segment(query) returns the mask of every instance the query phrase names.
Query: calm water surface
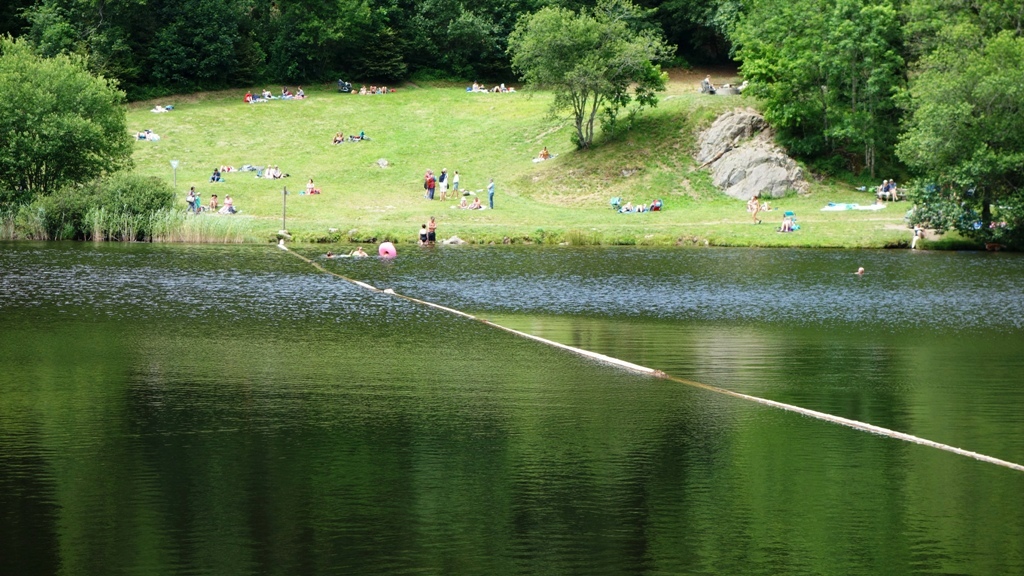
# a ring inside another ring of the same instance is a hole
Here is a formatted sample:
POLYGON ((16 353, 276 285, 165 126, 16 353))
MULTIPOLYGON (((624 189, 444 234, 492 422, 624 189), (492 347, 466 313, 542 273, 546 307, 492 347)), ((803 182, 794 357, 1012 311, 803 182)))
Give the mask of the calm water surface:
MULTIPOLYGON (((774 410, 671 382, 642 377, 409 302, 356 288, 274 248, 0 243, 0 574, 1024 574, 1024 473, 774 410)), ((1024 461, 1024 259, 1013 255, 773 250, 523 249, 503 247, 402 252, 396 262, 325 260, 327 269, 396 291, 469 311, 506 325, 702 382, 876 424, 1020 463, 1024 461)))

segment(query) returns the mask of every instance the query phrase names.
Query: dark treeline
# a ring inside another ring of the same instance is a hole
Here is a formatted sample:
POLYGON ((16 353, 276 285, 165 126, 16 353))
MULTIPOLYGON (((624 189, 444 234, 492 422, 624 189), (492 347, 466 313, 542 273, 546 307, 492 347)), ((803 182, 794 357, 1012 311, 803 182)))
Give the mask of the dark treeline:
MULTIPOLYGON (((88 56, 92 71, 117 79, 131 100, 178 92, 244 86, 262 82, 289 83, 328 81, 342 77, 359 80, 392 82, 411 78, 508 79, 511 73, 506 41, 518 18, 548 5, 561 5, 575 9, 594 2, 567 0, 293 0, 13 0, 0 9, 0 33, 29 37, 45 56, 68 51, 88 56)), ((678 61, 701 63, 728 59, 729 49, 709 3, 692 0, 648 0, 643 3, 666 32, 669 44, 679 47, 678 61)))

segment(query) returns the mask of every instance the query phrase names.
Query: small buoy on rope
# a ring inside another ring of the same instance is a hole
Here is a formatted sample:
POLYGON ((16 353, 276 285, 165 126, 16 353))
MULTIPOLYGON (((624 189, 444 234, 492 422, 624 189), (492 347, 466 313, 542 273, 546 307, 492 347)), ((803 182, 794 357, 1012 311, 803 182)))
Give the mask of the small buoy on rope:
POLYGON ((397 252, 395 246, 390 242, 383 242, 379 247, 378 252, 381 258, 391 259, 397 257, 397 252))

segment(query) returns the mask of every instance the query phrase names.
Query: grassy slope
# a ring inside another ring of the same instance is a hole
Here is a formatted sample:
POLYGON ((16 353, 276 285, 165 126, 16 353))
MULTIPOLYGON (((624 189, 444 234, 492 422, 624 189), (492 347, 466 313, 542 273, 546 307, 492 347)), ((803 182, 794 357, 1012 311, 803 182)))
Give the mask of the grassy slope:
POLYGON ((431 215, 438 217, 440 238, 455 235, 476 242, 498 241, 507 236, 515 240, 661 244, 709 242, 716 245, 878 247, 909 242, 910 234, 901 222, 906 205, 899 204, 878 212, 819 212, 828 201, 869 203, 872 197, 845 184, 814 184, 810 195, 773 201, 778 210, 763 214, 763 225, 753 225, 743 203, 716 192, 705 170, 697 170, 691 155, 698 131, 722 111, 751 104, 739 97, 711 97, 694 94, 692 77, 675 78, 658 108, 644 113, 637 127, 623 138, 580 153, 572 149, 569 123, 547 116, 548 94, 469 94, 460 86, 402 87, 397 93, 384 96, 340 95, 328 87, 307 89, 308 99, 245 105, 240 91, 196 95, 135 104, 128 110, 131 130, 152 129, 163 137, 157 142, 137 142, 135 158, 139 172, 171 179, 170 159, 180 160, 177 178, 182 208, 187 187, 195 184, 206 204, 211 194, 232 195, 243 215, 229 218, 246 221, 249 239, 267 240, 281 227, 282 187, 289 187, 287 227, 298 238, 324 238, 332 227, 359 239, 414 241, 420 224, 431 215), (496 182, 496 211, 453 210, 454 203, 423 200, 422 178, 425 169, 461 171, 463 188, 482 190, 492 176, 496 182), (224 184, 208 184, 213 167, 223 164, 277 165, 292 177, 276 181, 256 179, 252 173, 228 173, 224 184), (638 203, 662 197, 666 206, 664 213, 614 214, 607 201, 615 195, 638 203), (783 209, 796 211, 803 230, 793 234, 775 233, 783 209), (331 138, 338 129, 347 133, 364 130, 373 141, 332 146, 331 138), (310 176, 323 191, 321 196, 298 195, 310 176), (543 145, 558 157, 536 165, 531 159, 543 145), (148 111, 154 103, 175 104, 175 112, 157 115, 148 111), (390 163, 384 170, 375 163, 382 157, 390 163))

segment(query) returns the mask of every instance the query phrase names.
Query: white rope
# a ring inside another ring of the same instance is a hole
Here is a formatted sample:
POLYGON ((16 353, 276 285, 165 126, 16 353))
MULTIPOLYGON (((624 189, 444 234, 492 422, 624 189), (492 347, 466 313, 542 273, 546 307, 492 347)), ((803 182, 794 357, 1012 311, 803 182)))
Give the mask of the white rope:
POLYGON ((367 284, 327 270, 315 262, 296 253, 281 245, 280 247, 322 271, 374 292, 381 292, 419 304, 477 321, 524 338, 530 339, 586 357, 636 372, 673 381, 712 392, 807 416, 813 418, 867 432, 945 451, 1002 467, 1024 472, 1024 465, 948 445, 894 430, 793 405, 745 394, 665 374, 664 372, 591 351, 574 347, 500 325, 458 310, 397 293, 390 289, 382 290, 367 284))

